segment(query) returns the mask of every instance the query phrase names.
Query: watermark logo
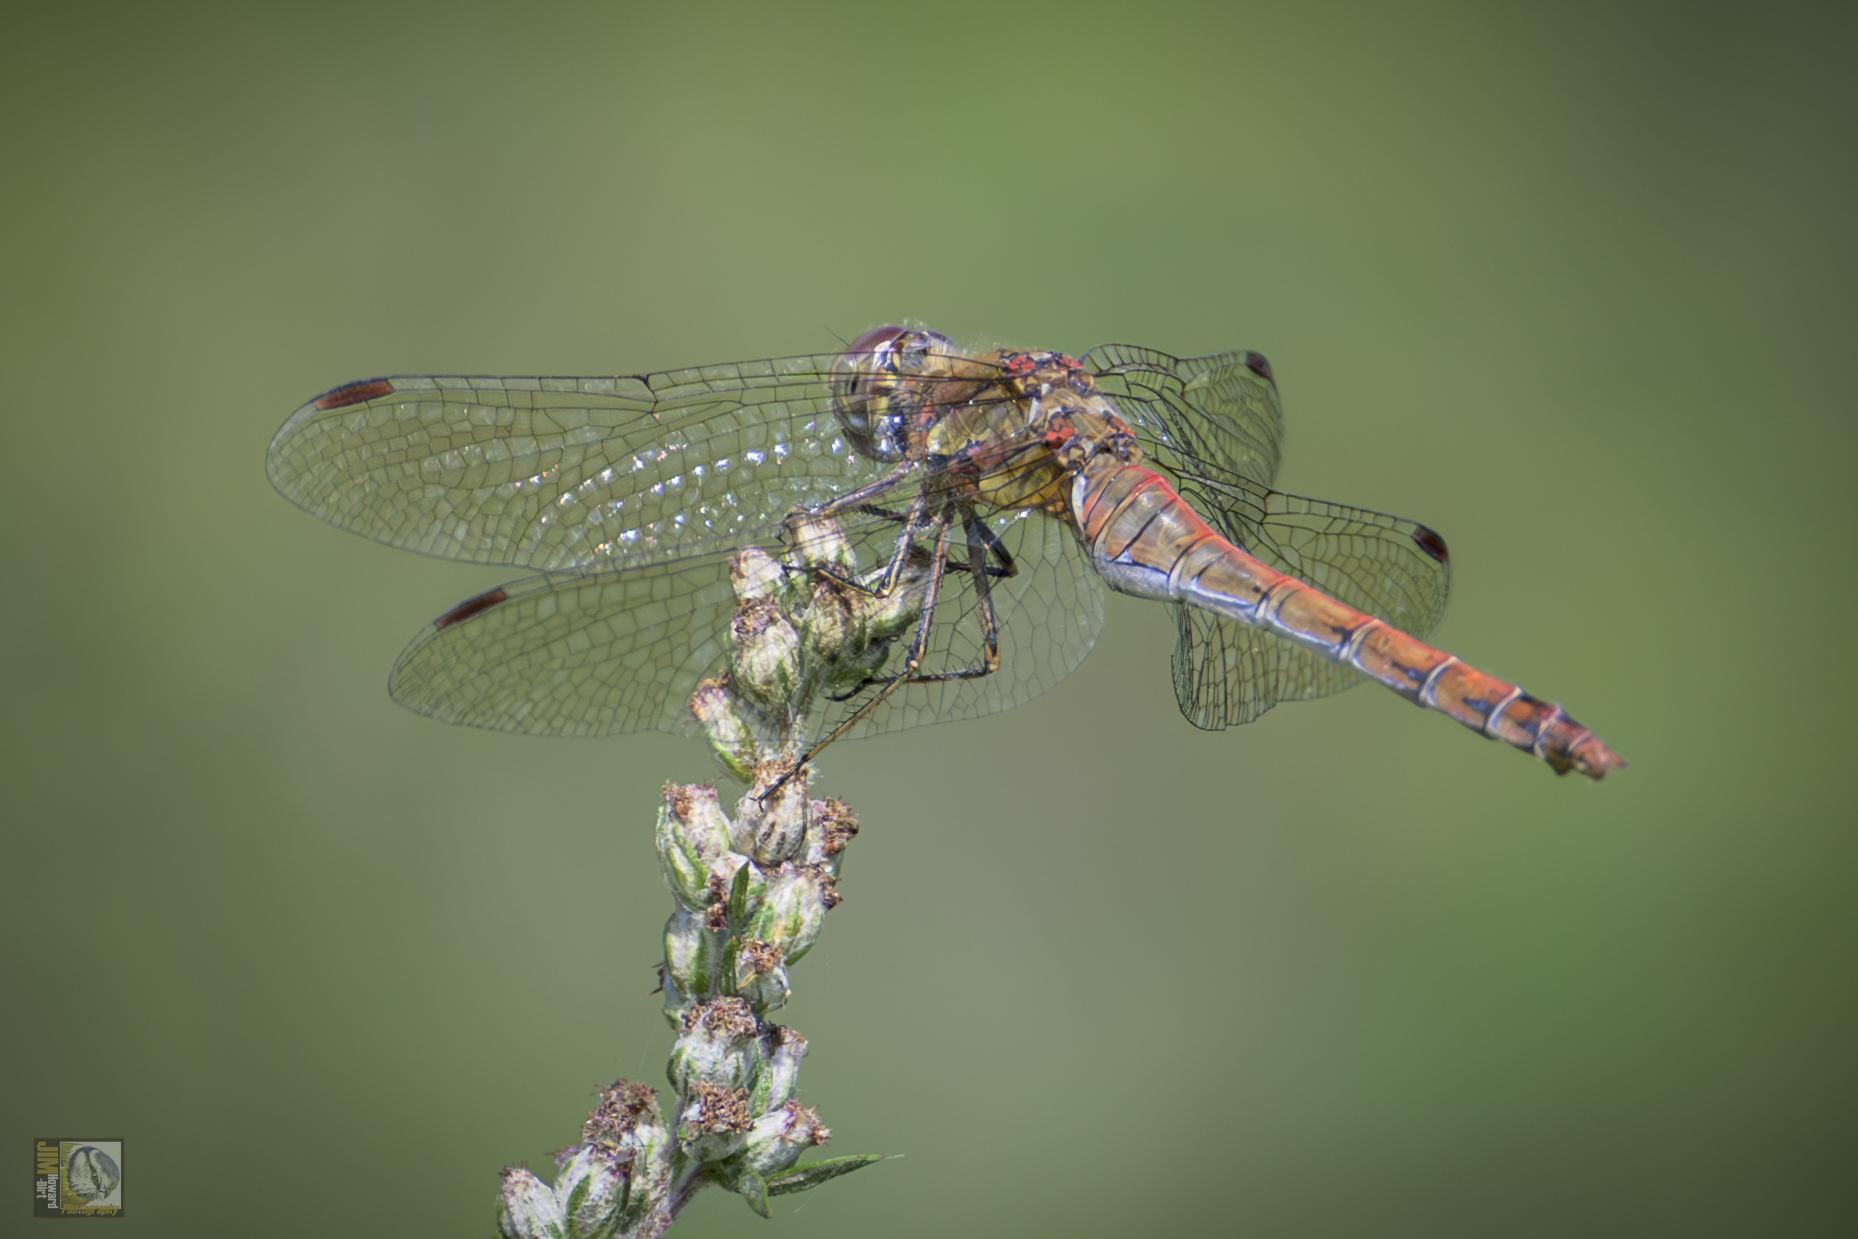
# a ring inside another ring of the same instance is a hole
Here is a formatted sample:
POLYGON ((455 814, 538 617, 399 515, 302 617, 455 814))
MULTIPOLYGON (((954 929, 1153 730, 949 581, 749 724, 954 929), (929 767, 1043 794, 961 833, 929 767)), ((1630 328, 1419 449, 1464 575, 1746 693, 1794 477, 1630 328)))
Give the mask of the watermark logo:
POLYGON ((51 1138, 39 1138, 34 1140, 34 1216, 43 1217, 88 1216, 123 1216, 123 1144, 122 1140, 51 1138))

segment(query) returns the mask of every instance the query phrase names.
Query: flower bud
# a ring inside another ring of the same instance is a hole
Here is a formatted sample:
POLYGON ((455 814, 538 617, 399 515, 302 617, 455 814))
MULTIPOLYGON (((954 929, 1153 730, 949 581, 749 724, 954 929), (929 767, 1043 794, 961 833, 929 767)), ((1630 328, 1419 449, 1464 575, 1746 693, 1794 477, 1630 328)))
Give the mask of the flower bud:
POLYGON ((619 1230, 630 1192, 632 1151, 584 1144, 572 1150, 556 1179, 555 1190, 556 1199, 568 1222, 568 1233, 579 1239, 607 1239, 619 1230))
POLYGON ((748 919, 741 931, 744 937, 758 940, 778 948, 787 964, 796 963, 815 942, 823 925, 825 913, 837 900, 832 876, 819 866, 788 865, 770 876, 767 893, 756 913, 748 919))
POLYGON ((729 926, 745 924, 764 898, 767 884, 766 875, 752 861, 735 853, 728 853, 718 866, 712 881, 720 899, 705 910, 711 927, 719 932, 727 930, 729 926))
POLYGON ((564 1217, 553 1189, 525 1168, 506 1168, 502 1173, 498 1226, 500 1235, 507 1239, 557 1239, 564 1234, 564 1217))
POLYGON ((698 1081, 690 1090, 678 1126, 679 1142, 691 1156, 706 1162, 720 1160, 740 1151, 753 1124, 748 1105, 750 1092, 698 1081))
POLYGON ((742 942, 735 953, 734 992, 747 1001, 759 1013, 784 1005, 791 993, 781 949, 770 944, 750 939, 742 942))
POLYGON ((858 694, 884 675, 886 664, 894 648, 894 640, 884 639, 869 643, 860 641, 849 642, 834 660, 821 666, 820 692, 831 699, 840 700, 858 694))
POLYGON ((830 1130, 820 1124, 816 1110, 790 1099, 783 1105, 762 1115, 750 1130, 743 1159, 746 1166, 764 1177, 790 1168, 807 1148, 826 1144, 830 1138, 830 1130))
POLYGON ((670 1169, 670 1136, 660 1119, 658 1094, 648 1086, 621 1079, 606 1088, 582 1129, 583 1146, 599 1148, 626 1160, 630 1174, 629 1198, 623 1209, 622 1225, 630 1226, 653 1198, 661 1194, 670 1169))
POLYGON ((863 621, 854 614, 848 588, 824 576, 815 580, 810 600, 806 606, 802 626, 807 651, 817 666, 827 669, 829 675, 836 674, 833 665, 861 646, 863 639, 863 621))
POLYGON ((679 903, 667 922, 665 930, 665 965, 663 980, 667 1013, 678 1011, 687 1003, 704 1001, 716 992, 724 941, 723 935, 709 926, 703 913, 695 911, 679 903))
POLYGON ((766 1063, 757 1084, 751 1108, 758 1114, 779 1108, 792 1098, 796 1088, 801 1064, 808 1050, 807 1039, 791 1027, 777 1025, 769 1028, 764 1036, 767 1046, 766 1063))
POLYGON ((786 585, 786 572, 768 553, 758 548, 750 547, 740 551, 730 560, 729 571, 731 586, 739 603, 744 607, 761 602, 778 602, 786 585))
POLYGON ((744 603, 732 619, 730 629, 730 654, 733 686, 757 707, 779 713, 791 707, 800 683, 801 642, 799 632, 771 601, 744 603))
POLYGON ((621 1078, 603 1089, 598 1102, 583 1125, 582 1138, 587 1142, 623 1143, 629 1135, 657 1123, 660 1115, 659 1100, 656 1090, 647 1085, 621 1078))
POLYGON ((714 787, 667 784, 663 790, 663 802, 658 817, 656 836, 657 849, 666 880, 678 900, 695 911, 711 901, 710 880, 714 863, 731 848, 730 823, 719 805, 714 787))
POLYGON ((862 625, 865 642, 873 644, 889 641, 901 635, 914 625, 920 613, 923 589, 929 575, 930 557, 927 552, 917 550, 910 553, 894 587, 886 594, 853 592, 850 596, 854 618, 862 625))
POLYGON ((807 791, 808 773, 805 768, 796 773, 770 795, 763 789, 791 768, 783 762, 778 769, 765 767, 758 771, 750 792, 738 803, 735 842, 737 847, 763 866, 775 866, 799 856, 804 845, 807 828, 809 803, 807 791))
POLYGON ((787 519, 788 534, 798 560, 808 567, 824 569, 848 577, 856 572, 854 553, 840 526, 834 520, 818 518, 805 513, 797 513, 787 519))
POLYGON ((839 871, 843 851, 858 832, 859 824, 848 806, 835 798, 811 801, 807 827, 804 859, 808 864, 820 865, 836 876, 839 871))
POLYGON ((716 755, 735 778, 746 783, 753 777, 753 771, 763 758, 757 738, 759 730, 749 716, 749 706, 733 692, 725 678, 712 677, 701 681, 689 701, 689 709, 703 729, 716 755))
POLYGON ((729 1088, 744 1088, 757 1078, 766 1055, 759 1036, 760 1025, 747 1000, 730 996, 692 1005, 684 1014, 682 1029, 673 1050, 667 1070, 671 1081, 680 1093, 689 1093, 695 1085, 702 1083, 729 1088))

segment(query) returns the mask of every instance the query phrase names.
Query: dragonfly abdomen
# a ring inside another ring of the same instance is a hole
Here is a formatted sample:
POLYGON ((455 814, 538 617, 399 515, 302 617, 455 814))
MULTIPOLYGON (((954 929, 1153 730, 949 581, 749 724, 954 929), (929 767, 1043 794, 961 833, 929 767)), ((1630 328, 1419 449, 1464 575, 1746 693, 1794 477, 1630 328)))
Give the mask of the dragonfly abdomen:
POLYGON ((1073 514, 1082 540, 1099 572, 1113 588, 1140 596, 1182 603, 1270 630, 1354 668, 1416 704, 1444 714, 1480 734, 1529 752, 1562 774, 1572 769, 1596 779, 1626 763, 1555 703, 1544 701, 1266 564, 1229 542, 1194 511, 1163 477, 1148 469, 1099 455, 1078 477, 1073 489, 1073 514))

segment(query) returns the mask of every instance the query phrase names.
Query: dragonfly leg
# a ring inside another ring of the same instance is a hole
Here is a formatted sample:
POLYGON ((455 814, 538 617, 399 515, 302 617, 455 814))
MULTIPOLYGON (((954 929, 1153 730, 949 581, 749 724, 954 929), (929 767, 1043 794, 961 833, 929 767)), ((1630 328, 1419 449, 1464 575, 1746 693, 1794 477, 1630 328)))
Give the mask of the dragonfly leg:
POLYGON ((932 673, 906 672, 886 677, 870 677, 848 693, 832 696, 833 701, 845 701, 874 686, 881 686, 881 692, 870 705, 874 706, 897 687, 907 684, 929 684, 982 678, 997 672, 1000 665, 997 616, 987 587, 981 584, 989 573, 984 573, 977 581, 977 613, 982 631, 983 650, 981 663, 976 666, 932 673))
MULTIPOLYGON (((968 563, 949 562, 946 567, 951 570, 966 569, 970 563, 985 563, 990 549, 1006 563, 1004 568, 989 568, 975 575, 976 608, 982 632, 983 657, 980 666, 920 675, 911 664, 900 674, 887 677, 868 677, 848 692, 831 696, 834 701, 848 700, 874 686, 884 686, 871 707, 903 683, 921 684, 978 678, 995 673, 1000 666, 997 616, 991 595, 991 576, 1013 576, 1018 568, 987 524, 969 509, 962 516, 968 547, 968 563)), ((852 722, 870 711, 868 706, 852 722)))
POLYGON ((816 507, 804 510, 811 516, 822 519, 829 519, 843 512, 863 506, 868 500, 888 492, 904 482, 917 469, 917 461, 905 459, 885 475, 868 484, 834 498, 816 507))
POLYGON ((905 659, 905 672, 881 684, 877 692, 823 737, 812 744, 759 798, 764 803, 823 750, 866 718, 901 685, 910 681, 920 664, 928 643, 946 563, 951 522, 950 513, 945 509, 933 519, 935 538, 928 576, 924 584, 917 628, 905 659))
POLYGON ((977 611, 981 627, 983 647, 983 667, 988 674, 998 670, 1000 660, 997 618, 992 599, 990 577, 994 570, 985 566, 988 549, 994 549, 1004 560, 1006 574, 1016 573, 1016 566, 990 528, 970 508, 965 511, 963 519, 967 537, 968 559, 977 599, 977 611), (982 565, 982 570, 975 570, 974 565, 982 565))
POLYGON ((974 514, 970 507, 966 516, 970 541, 970 557, 975 557, 973 543, 976 536, 984 543, 992 558, 998 561, 999 567, 988 569, 987 575, 1004 578, 1016 577, 1018 570, 1017 564, 998 536, 986 522, 974 514))
MULTIPOLYGON (((986 568, 987 575, 997 578, 1009 578, 1017 574, 1017 565, 998 537, 984 521, 975 518, 984 544, 998 564, 986 568)), ((910 519, 907 513, 873 504, 866 504, 857 509, 862 513, 875 516, 896 523, 902 523, 910 519)), ((947 570, 966 573, 973 571, 970 560, 951 560, 947 565, 947 570)), ((969 557, 973 559, 986 559, 986 555, 969 557)))
MULTIPOLYGON (((884 517, 897 519, 902 525, 893 553, 878 585, 870 586, 829 568, 797 567, 789 566, 789 570, 814 572, 844 587, 868 596, 887 597, 893 592, 905 568, 918 531, 922 528, 928 499, 927 491, 919 491, 907 513, 895 514, 884 510, 884 517)), ((870 510, 861 506, 860 511, 870 510)))

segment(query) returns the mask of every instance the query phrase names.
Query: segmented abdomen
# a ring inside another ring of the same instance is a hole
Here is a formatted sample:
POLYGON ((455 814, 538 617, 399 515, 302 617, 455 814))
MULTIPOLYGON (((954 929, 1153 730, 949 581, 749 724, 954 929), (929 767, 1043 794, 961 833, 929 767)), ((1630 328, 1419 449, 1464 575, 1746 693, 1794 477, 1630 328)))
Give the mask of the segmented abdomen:
POLYGON ((1163 477, 1149 469, 1099 456, 1075 479, 1072 496, 1073 518, 1097 569, 1115 589, 1145 597, 1180 602, 1274 631, 1357 669, 1415 703, 1440 712, 1483 735, 1534 754, 1561 774, 1573 769, 1595 780, 1626 763, 1556 703, 1543 701, 1326 594, 1307 583, 1271 568, 1226 540, 1194 512, 1163 477))

